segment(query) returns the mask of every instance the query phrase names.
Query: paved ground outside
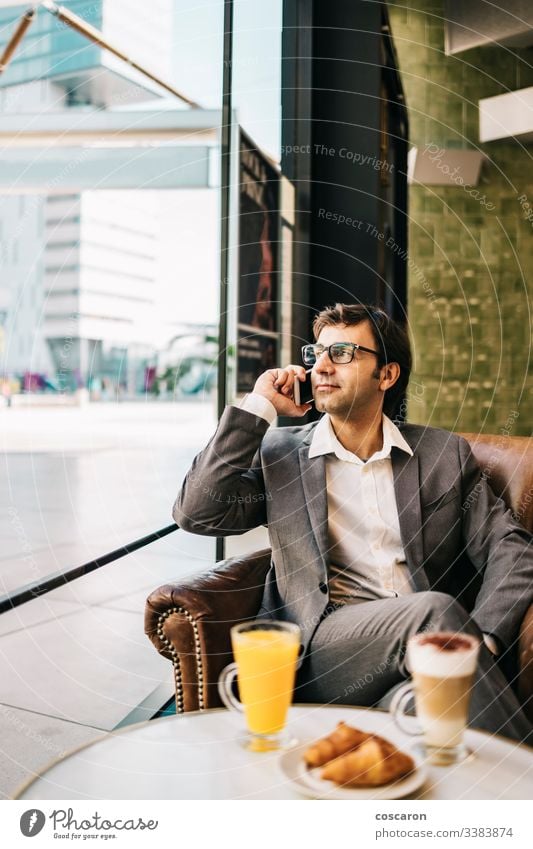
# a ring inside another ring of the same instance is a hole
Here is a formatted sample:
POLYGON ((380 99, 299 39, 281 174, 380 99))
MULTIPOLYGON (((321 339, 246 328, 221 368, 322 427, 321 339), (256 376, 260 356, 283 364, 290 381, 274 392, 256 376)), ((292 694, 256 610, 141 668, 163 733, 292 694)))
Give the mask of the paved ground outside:
MULTIPOLYGON (((171 507, 180 483, 194 455, 206 443, 216 425, 213 403, 141 403, 94 404, 81 408, 0 409, 1 505, 0 594, 44 576, 85 562, 172 522, 171 507)), ((211 566, 215 558, 214 540, 178 532, 67 586, 0 616, 0 798, 9 798, 19 784, 59 755, 112 729, 162 682, 168 682, 168 696, 172 694, 171 665, 157 654, 143 633, 144 598, 161 583, 211 566)))

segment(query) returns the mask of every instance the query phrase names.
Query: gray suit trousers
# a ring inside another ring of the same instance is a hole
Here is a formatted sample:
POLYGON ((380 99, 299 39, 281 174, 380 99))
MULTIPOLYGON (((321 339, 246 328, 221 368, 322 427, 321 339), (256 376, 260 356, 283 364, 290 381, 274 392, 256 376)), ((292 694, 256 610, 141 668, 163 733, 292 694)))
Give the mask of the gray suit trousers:
MULTIPOLYGON (((295 702, 333 703, 388 707, 391 689, 403 682, 409 675, 405 662, 406 643, 410 636, 421 631, 449 630, 474 634, 482 641, 481 631, 465 610, 452 596, 440 592, 428 591, 394 598, 348 603, 330 613, 320 624, 313 635, 307 655, 300 669, 296 683, 295 702)), ((482 643, 473 690, 469 718, 469 726, 533 745, 533 730, 507 680, 487 648, 482 643)))

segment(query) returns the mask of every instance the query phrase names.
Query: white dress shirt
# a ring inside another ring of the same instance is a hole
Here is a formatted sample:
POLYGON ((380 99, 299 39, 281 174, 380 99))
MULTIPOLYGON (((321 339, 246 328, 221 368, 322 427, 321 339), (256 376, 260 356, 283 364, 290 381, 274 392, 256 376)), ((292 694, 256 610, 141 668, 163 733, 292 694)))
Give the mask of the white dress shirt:
MULTIPOLYGON (((375 599, 395 597, 414 592, 401 540, 391 461, 391 450, 393 446, 412 455, 412 450, 399 430, 387 416, 383 415, 383 447, 365 461, 343 447, 336 436, 327 412, 319 421, 314 431, 309 450, 309 458, 325 455, 328 519, 329 596, 333 603, 353 603, 375 599)), ((275 405, 258 393, 249 393, 236 405, 273 424, 277 416, 275 405)), ((493 654, 499 654, 499 647, 491 634, 484 634, 485 643, 493 654)))
POLYGON ((330 599, 335 603, 344 603, 348 600, 367 600, 396 597, 414 592, 402 545, 390 454, 393 445, 412 456, 412 450, 398 429, 387 417, 383 416, 383 447, 365 461, 343 447, 336 437, 329 415, 325 414, 315 428, 309 451, 309 458, 325 455, 328 514, 328 549, 330 599))

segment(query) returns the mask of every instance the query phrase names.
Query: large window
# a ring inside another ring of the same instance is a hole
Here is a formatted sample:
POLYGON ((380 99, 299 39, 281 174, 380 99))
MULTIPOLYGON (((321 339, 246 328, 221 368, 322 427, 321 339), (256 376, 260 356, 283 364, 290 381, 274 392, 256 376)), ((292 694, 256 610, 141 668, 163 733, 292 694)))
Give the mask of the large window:
MULTIPOLYGON (((178 92, 173 93, 75 32, 42 8, 0 80, 0 111, 19 148, 7 139, 0 175, 0 412, 4 469, 1 492, 3 545, 0 557, 0 587, 7 592, 59 569, 67 570, 171 522, 172 503, 187 467, 216 425, 216 403, 220 206, 219 172, 224 0, 156 0, 148 16, 144 1, 100 0, 96 3, 65 2, 64 6, 102 30, 107 40, 178 92)), ((177 534, 157 549, 168 553, 168 570, 192 570, 215 559, 214 541, 177 534)), ((26 7, 13 5, 1 10, 0 49, 6 43, 26 7)), ((145 576, 143 590, 166 577, 165 567, 145 576)), ((119 566, 116 593, 122 595, 125 567, 119 566)), ((71 594, 82 597, 86 581, 72 585, 71 594)))
MULTIPOLYGON (((193 457, 205 444, 216 426, 220 251, 220 158, 223 55, 223 0, 152 0, 149 10, 144 0, 65 1, 64 6, 101 29, 108 42, 150 71, 150 77, 78 35, 41 6, 0 80, 0 415, 2 474, 0 478, 0 595, 14 594, 54 573, 62 574, 172 524, 172 504, 193 457)), ((147 718, 174 695, 170 665, 156 653, 143 632, 145 598, 161 584, 214 565, 216 540, 177 531, 4 614, 0 622, 0 754, 3 762, 0 796, 9 798, 18 784, 52 758, 121 724, 147 718)), ((0 10, 0 55, 27 6, 11 4, 0 10)))

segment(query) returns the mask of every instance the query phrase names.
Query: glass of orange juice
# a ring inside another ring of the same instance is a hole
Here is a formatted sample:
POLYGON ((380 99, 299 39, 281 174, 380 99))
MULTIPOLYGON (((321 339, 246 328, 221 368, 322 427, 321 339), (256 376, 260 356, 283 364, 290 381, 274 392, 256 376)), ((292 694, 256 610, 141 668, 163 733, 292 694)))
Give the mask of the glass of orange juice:
POLYGON ((234 626, 231 630, 231 640, 235 662, 224 669, 219 677, 218 688, 222 700, 229 709, 244 712, 249 735, 245 742, 246 748, 255 751, 269 751, 281 748, 287 743, 283 733, 289 706, 292 700, 300 641, 300 630, 296 624, 266 620, 256 620, 234 626), (233 695, 232 684, 237 676, 241 702, 233 695))

